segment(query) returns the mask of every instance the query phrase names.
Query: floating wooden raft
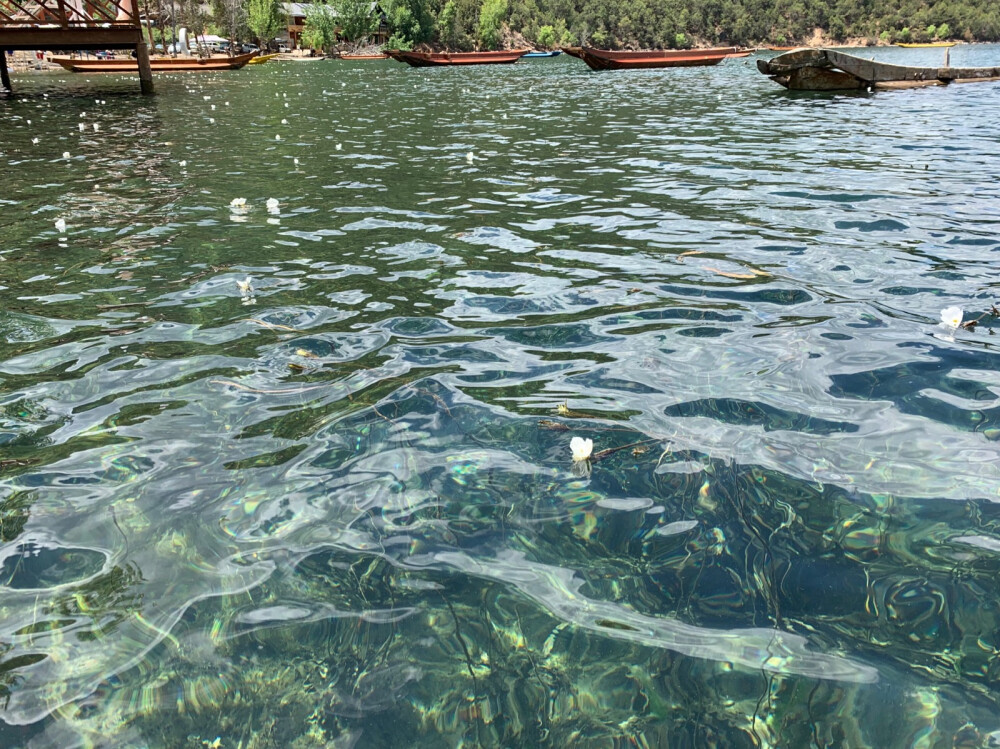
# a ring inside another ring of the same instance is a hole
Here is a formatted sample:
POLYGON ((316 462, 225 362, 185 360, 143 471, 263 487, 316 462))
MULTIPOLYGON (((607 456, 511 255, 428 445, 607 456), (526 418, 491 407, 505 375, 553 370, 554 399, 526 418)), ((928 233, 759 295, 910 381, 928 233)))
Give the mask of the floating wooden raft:
POLYGON ((805 48, 792 51, 767 60, 757 60, 758 70, 781 85, 792 90, 852 90, 905 88, 963 82, 1000 80, 1000 67, 971 68, 902 66, 865 59, 834 50, 805 48))

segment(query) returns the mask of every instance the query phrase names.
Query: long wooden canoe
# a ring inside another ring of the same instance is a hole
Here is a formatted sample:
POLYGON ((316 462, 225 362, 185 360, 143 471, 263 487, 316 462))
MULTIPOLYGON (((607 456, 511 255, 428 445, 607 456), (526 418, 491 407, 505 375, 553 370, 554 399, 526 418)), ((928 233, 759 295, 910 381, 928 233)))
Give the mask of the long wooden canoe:
POLYGON ((339 59, 349 61, 367 61, 388 59, 389 55, 382 53, 376 54, 341 54, 334 59, 339 59))
POLYGON ((1000 67, 971 68, 902 66, 865 59, 834 50, 821 49, 800 49, 765 60, 757 60, 758 70, 779 84, 792 90, 811 90, 816 91, 906 88, 962 82, 1000 80, 1000 67))
POLYGON ((582 47, 581 56, 585 63, 594 70, 642 69, 651 68, 705 66, 718 64, 729 55, 740 53, 739 49, 734 47, 682 50, 613 51, 582 47))
MULTIPOLYGON (((155 72, 169 72, 223 70, 238 69, 247 64, 257 53, 253 52, 236 56, 223 56, 203 58, 191 57, 155 57, 150 59, 151 69, 155 72)), ((78 58, 52 56, 51 61, 60 65, 71 72, 90 73, 138 73, 138 60, 130 57, 112 59, 78 58)))
POLYGON ((404 62, 415 67, 431 67, 452 65, 509 64, 514 63, 530 50, 526 49, 516 50, 490 51, 461 53, 439 52, 428 53, 398 50, 385 50, 386 54, 397 61, 404 62))
POLYGON ((897 43, 896 46, 907 48, 916 48, 939 47, 950 47, 955 46, 958 42, 931 42, 929 43, 897 43))

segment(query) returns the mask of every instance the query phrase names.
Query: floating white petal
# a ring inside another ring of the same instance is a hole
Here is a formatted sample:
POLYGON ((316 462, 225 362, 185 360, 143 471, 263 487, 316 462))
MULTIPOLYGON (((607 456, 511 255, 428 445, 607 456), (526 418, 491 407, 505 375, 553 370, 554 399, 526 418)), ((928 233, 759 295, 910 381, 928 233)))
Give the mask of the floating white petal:
POLYGON ((67 226, 65 220, 60 218, 55 221, 55 226, 56 230, 63 234, 66 230, 67 226))
POLYGON ((474 153, 470 151, 466 155, 466 161, 471 164, 474 161, 475 157, 474 153))
POLYGON ((570 444, 572 455, 574 461, 583 461, 589 459, 593 449, 593 440, 589 438, 573 437, 570 444))
POLYGON ((941 321, 944 325, 955 328, 959 327, 961 325, 963 318, 963 311, 960 307, 955 306, 946 308, 941 311, 941 321))
POLYGON ((238 198, 231 199, 230 206, 236 208, 240 208, 245 207, 247 202, 245 198, 240 197, 238 198))

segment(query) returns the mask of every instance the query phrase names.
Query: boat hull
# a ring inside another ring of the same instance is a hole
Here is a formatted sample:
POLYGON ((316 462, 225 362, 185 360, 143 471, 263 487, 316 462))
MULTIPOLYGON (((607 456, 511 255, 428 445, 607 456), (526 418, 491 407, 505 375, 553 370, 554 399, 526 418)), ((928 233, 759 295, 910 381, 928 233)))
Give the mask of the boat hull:
POLYGON ((654 68, 706 66, 718 64, 729 55, 736 54, 742 51, 734 47, 716 48, 696 50, 660 50, 635 52, 599 50, 583 46, 581 50, 581 57, 588 66, 595 70, 645 69, 654 68))
MULTIPOLYGON (((150 64, 152 72, 175 72, 192 71, 229 70, 241 68, 257 55, 256 51, 243 55, 228 57, 192 58, 150 58, 150 64)), ((88 73, 138 73, 138 61, 133 58, 111 59, 93 59, 52 56, 51 61, 60 65, 71 72, 88 73)))
POLYGON ((520 50, 489 52, 450 53, 445 52, 437 53, 427 53, 397 50, 386 50, 386 54, 397 61, 404 62, 414 67, 433 67, 455 65, 511 64, 516 62, 530 50, 520 50))
POLYGON ((337 59, 349 61, 363 61, 382 60, 390 58, 387 54, 376 54, 372 55, 354 54, 340 54, 337 59))
POLYGON ((530 52, 523 55, 521 59, 535 59, 556 57, 561 54, 561 50, 556 50, 552 51, 530 52))
POLYGON ((904 66, 869 60, 830 49, 799 49, 768 60, 757 60, 758 70, 780 85, 791 90, 828 91, 908 88, 964 82, 1000 80, 1000 66, 981 68, 925 67, 904 66))
POLYGON ((958 42, 936 42, 932 43, 897 43, 896 46, 907 48, 926 48, 949 47, 955 46, 958 42))

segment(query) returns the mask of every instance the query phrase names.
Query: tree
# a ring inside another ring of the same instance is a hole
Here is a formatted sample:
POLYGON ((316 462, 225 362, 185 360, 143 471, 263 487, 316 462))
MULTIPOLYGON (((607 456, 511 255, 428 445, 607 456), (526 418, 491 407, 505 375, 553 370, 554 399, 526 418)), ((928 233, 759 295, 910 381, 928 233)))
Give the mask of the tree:
POLYGON ((440 41, 446 48, 451 49, 456 48, 458 39, 457 16, 457 9, 454 0, 448 0, 441 12, 438 18, 438 33, 440 41))
POLYGON ((353 43, 366 38, 376 29, 377 21, 373 12, 373 7, 369 0, 333 0, 336 17, 340 30, 340 35, 348 41, 353 43))
POLYGON ((947 23, 943 23, 937 26, 937 34, 938 38, 942 39, 946 39, 950 38, 951 34, 951 29, 947 23))
POLYGON ((478 32, 478 37, 481 48, 489 50, 497 49, 502 41, 501 28, 508 9, 507 0, 484 0, 480 13, 478 32))
POLYGON ((306 6, 306 13, 304 26, 301 36, 302 42, 308 47, 324 51, 333 45, 336 39, 337 20, 332 8, 324 3, 313 3, 306 6))
POLYGON ((285 14, 279 0, 249 0, 247 5, 248 27, 263 50, 286 25, 285 14))
POLYGON ((549 25, 546 25, 539 28, 536 38, 537 46, 544 48, 552 48, 556 43, 556 34, 553 26, 549 25))
MULTIPOLYGON (((232 41, 249 36, 249 30, 247 26, 247 12, 241 0, 212 0, 212 17, 220 27, 227 38, 232 41)), ((192 7, 197 8, 200 4, 196 2, 190 2, 192 7)), ((193 25, 189 23, 192 30, 196 30, 193 25)))
POLYGON ((427 7, 427 0, 385 0, 382 5, 387 17, 389 25, 393 33, 385 46, 389 48, 411 49, 414 44, 424 42, 430 38, 435 29, 434 20, 427 7))

